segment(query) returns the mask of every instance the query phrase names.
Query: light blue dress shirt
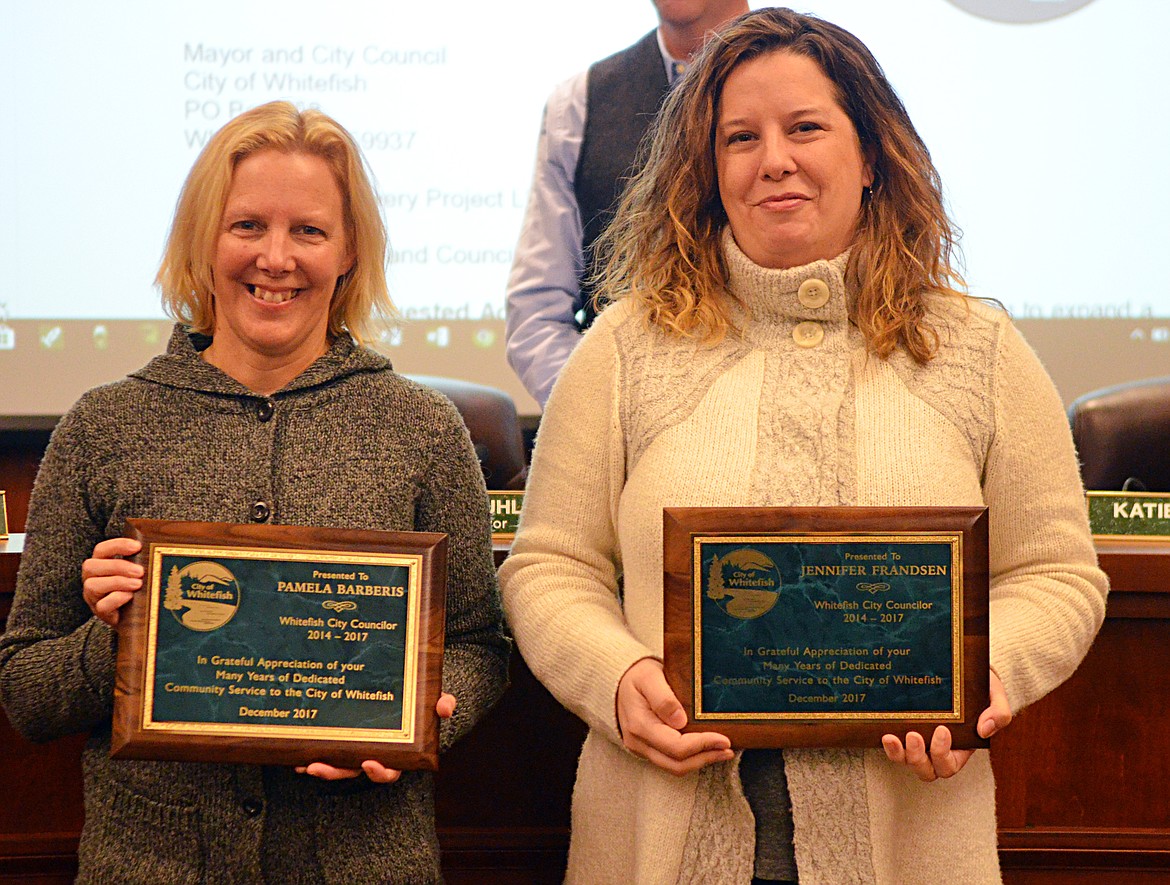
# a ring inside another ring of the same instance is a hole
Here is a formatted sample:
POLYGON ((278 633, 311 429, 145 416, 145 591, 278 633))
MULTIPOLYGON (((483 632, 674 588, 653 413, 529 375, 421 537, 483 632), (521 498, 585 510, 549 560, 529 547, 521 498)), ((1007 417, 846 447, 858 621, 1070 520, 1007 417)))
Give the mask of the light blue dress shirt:
MULTIPOLYGON (((583 226, 573 186, 586 122, 587 76, 586 70, 556 86, 546 104, 538 145, 533 182, 508 283, 506 299, 506 353, 509 364, 542 408, 560 371, 581 336, 575 317, 583 306, 579 280, 584 264, 583 226)), ((674 81, 676 61, 667 53, 660 31, 657 38, 669 81, 674 81)))

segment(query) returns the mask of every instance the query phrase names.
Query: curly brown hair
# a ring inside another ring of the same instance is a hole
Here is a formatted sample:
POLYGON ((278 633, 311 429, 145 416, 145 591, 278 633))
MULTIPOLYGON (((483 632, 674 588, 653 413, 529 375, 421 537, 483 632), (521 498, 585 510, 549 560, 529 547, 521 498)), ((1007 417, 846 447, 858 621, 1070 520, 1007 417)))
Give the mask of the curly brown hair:
POLYGON ((728 275, 719 240, 728 220, 719 193, 715 155, 715 135, 722 91, 730 73, 743 63, 780 50, 813 59, 836 88, 838 102, 852 122, 875 179, 863 200, 857 236, 850 253, 847 275, 857 294, 852 317, 873 353, 886 358, 900 345, 920 364, 936 354, 940 340, 928 321, 926 294, 932 291, 965 298, 966 286, 958 270, 958 231, 944 209, 940 178, 927 149, 876 59, 862 42, 839 26, 780 7, 745 13, 711 38, 669 97, 643 144, 643 168, 627 188, 614 219, 597 243, 601 269, 596 280, 599 302, 631 296, 641 304, 646 321, 676 335, 707 341, 720 340, 732 327, 727 309, 728 275))

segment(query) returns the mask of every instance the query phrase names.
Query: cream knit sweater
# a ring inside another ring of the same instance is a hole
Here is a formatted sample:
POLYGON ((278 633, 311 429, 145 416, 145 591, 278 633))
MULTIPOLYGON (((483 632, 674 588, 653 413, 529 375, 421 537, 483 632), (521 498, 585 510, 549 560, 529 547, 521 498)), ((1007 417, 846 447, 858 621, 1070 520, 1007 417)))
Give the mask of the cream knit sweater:
MULTIPOLYGON (((988 505, 990 514, 991 661, 1016 712, 1065 680, 1084 656, 1104 616, 1107 580, 1096 566, 1071 439, 1058 396, 1037 359, 1004 316, 980 304, 936 298, 931 311, 944 346, 925 368, 899 353, 885 361, 869 356, 849 316, 843 257, 783 271, 752 265, 727 235, 724 242, 733 290, 751 311, 735 315, 744 332, 710 348, 649 331, 628 301, 607 309, 576 350, 552 393, 538 439, 520 531, 501 573, 505 607, 523 655, 538 678, 591 728, 578 768, 568 880, 581 883, 748 883, 752 873, 754 826, 734 761, 676 779, 622 749, 615 719, 615 692, 622 674, 639 658, 662 653, 662 507, 762 505, 988 505), (831 297, 819 308, 800 292, 809 278, 827 283, 831 297)), ((786 750, 785 756, 801 885, 897 885, 998 882, 993 778, 987 751, 978 751, 957 777, 926 785, 876 750, 786 750)))

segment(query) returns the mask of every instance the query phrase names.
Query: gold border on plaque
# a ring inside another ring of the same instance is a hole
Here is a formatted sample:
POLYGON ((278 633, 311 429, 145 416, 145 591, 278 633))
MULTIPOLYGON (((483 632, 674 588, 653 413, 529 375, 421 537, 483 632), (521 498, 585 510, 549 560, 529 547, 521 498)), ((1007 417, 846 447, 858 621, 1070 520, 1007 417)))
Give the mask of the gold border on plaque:
POLYGON ((964 602, 962 590, 963 534, 948 531, 908 533, 870 532, 859 531, 842 533, 818 532, 795 534, 726 534, 692 533, 693 605, 694 719, 698 721, 808 721, 812 720, 839 721, 874 721, 928 718, 942 723, 963 721, 963 655, 952 653, 952 708, 949 715, 939 710, 884 712, 777 712, 707 713, 703 711, 703 659, 700 639, 702 634, 702 547, 703 543, 736 544, 845 544, 864 541, 875 543, 948 543, 951 550, 951 633, 952 649, 962 648, 964 602))
POLYGON ((142 730, 162 733, 285 738, 298 738, 361 741, 377 740, 411 742, 415 740, 415 702, 421 604, 419 578, 422 556, 417 554, 351 554, 329 549, 288 550, 269 547, 240 548, 205 545, 156 545, 151 548, 151 584, 149 588, 149 609, 143 697, 142 730), (370 564, 407 567, 409 572, 408 593, 408 613, 404 654, 403 720, 401 729, 358 729, 301 725, 291 726, 256 723, 247 724, 159 721, 153 719, 159 611, 162 588, 161 564, 163 556, 204 557, 214 559, 324 561, 355 565, 370 564))

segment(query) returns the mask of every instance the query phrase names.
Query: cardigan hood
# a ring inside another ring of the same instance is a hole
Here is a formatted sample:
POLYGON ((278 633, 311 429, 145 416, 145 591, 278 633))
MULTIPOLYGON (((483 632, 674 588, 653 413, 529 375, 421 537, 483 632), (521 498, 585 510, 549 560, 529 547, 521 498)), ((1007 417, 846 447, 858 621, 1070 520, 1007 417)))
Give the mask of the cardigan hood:
MULTIPOLYGON (((257 397, 257 393, 202 359, 202 354, 212 341, 212 337, 195 332, 181 324, 176 323, 165 353, 154 358, 142 368, 129 374, 133 378, 174 388, 233 397, 257 397)), ((339 336, 330 345, 328 351, 273 396, 278 397, 296 392, 322 388, 346 376, 393 371, 388 359, 356 344, 349 336, 339 336)))

